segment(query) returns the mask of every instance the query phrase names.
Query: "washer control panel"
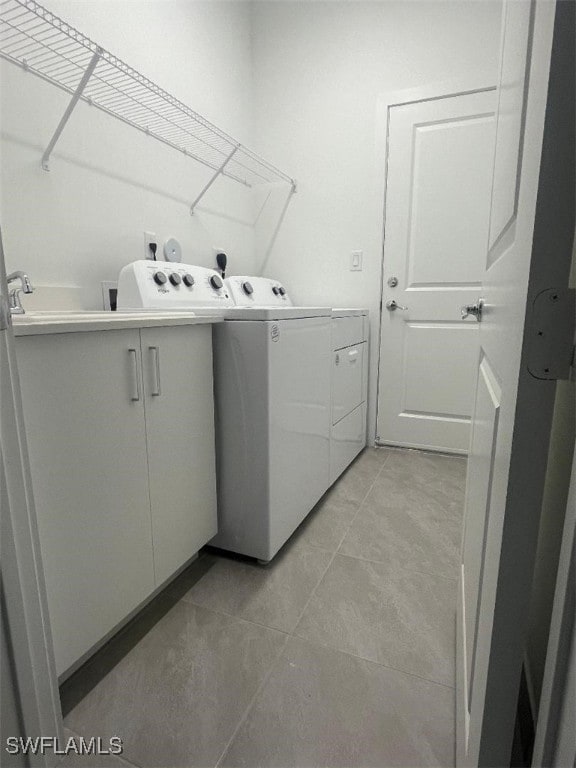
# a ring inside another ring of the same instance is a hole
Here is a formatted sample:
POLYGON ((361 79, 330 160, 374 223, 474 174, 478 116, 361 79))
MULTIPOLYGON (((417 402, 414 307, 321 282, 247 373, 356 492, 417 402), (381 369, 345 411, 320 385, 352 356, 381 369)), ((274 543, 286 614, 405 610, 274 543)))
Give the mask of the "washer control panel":
POLYGON ((123 310, 159 309, 167 311, 186 310, 193 311, 197 308, 225 308, 234 306, 234 301, 228 288, 218 273, 214 270, 198 266, 179 263, 158 262, 147 260, 140 260, 128 264, 121 270, 118 281, 117 308, 123 310))
POLYGON ((279 281, 262 277, 246 276, 234 276, 227 278, 224 282, 228 292, 232 297, 236 306, 241 307, 263 307, 294 306, 285 288, 279 281))

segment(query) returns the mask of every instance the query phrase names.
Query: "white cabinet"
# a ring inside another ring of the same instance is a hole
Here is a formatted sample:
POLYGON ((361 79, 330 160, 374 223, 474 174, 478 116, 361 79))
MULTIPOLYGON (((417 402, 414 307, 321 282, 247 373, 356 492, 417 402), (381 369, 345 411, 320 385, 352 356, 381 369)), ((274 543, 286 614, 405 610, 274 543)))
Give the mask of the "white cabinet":
POLYGON ((156 584, 160 585, 217 533, 211 326, 202 326, 158 327, 141 330, 141 336, 150 482, 150 493, 156 584))
POLYGON ((216 509, 212 380, 211 325, 202 325, 22 336, 17 339, 17 352, 39 530, 58 673, 64 673, 120 623, 216 533, 216 509))

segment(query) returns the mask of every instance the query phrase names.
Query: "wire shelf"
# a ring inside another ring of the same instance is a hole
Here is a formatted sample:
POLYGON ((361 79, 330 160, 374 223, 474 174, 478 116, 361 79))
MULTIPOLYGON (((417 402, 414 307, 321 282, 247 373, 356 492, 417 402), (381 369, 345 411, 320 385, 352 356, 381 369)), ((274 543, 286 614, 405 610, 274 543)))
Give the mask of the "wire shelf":
POLYGON ((0 4, 0 56, 20 66, 72 95, 73 99, 45 154, 43 164, 46 169, 49 155, 77 101, 82 100, 190 157, 216 172, 199 197, 220 174, 250 187, 262 183, 285 182, 295 188, 294 180, 247 148, 160 87, 33 0, 3 0, 0 4))

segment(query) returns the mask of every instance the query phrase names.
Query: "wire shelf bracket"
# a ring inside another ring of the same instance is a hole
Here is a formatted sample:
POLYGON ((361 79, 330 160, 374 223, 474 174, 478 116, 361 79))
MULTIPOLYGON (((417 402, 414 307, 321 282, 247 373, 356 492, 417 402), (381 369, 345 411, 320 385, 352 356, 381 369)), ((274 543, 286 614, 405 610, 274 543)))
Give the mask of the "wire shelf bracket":
POLYGON ((190 206, 190 214, 193 215, 197 205, 215 181, 223 172, 229 162, 237 152, 241 145, 237 144, 225 159, 220 167, 216 171, 190 206))
POLYGON ((69 94, 71 99, 42 157, 42 168, 49 170, 50 157, 78 102, 82 101, 125 123, 211 169, 214 173, 192 204, 190 209, 192 214, 199 202, 219 176, 224 176, 248 187, 270 183, 287 183, 295 193, 296 185, 292 178, 240 143, 188 106, 33 0, 0 0, 0 56, 69 94))
POLYGON ((78 102, 81 98, 82 94, 100 59, 102 51, 99 48, 94 54, 76 89, 68 106, 55 131, 42 157, 41 163, 42 167, 45 171, 50 171, 49 162, 50 156, 61 134, 78 102))

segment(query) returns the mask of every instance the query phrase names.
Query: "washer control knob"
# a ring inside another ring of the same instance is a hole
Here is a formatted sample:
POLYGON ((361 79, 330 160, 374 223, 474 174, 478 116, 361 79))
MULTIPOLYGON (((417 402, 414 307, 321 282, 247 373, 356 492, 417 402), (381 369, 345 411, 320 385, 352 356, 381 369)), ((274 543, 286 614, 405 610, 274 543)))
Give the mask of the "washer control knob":
POLYGON ((167 282, 167 278, 165 274, 165 273, 158 271, 154 273, 154 281, 159 285, 163 285, 167 282))
POLYGON ((180 274, 174 272, 170 274, 169 279, 171 284, 175 286, 180 285, 182 281, 180 274))
POLYGON ((194 285, 195 281, 194 277, 189 273, 187 273, 183 276, 183 280, 184 284, 188 287, 192 287, 194 285))
POLYGON ((252 294, 254 290, 250 282, 246 281, 242 283, 242 287, 244 291, 247 295, 251 295, 252 294))
POLYGON ((272 290, 274 294, 276 296, 280 294, 280 291, 278 287, 277 286, 273 286, 272 290))
POLYGON ((223 285, 223 281, 221 279, 218 275, 212 275, 210 278, 210 283, 213 289, 216 290, 220 289, 223 285))
POLYGON ((278 290, 280 295, 283 296, 287 293, 286 292, 285 288, 281 286, 278 290))

